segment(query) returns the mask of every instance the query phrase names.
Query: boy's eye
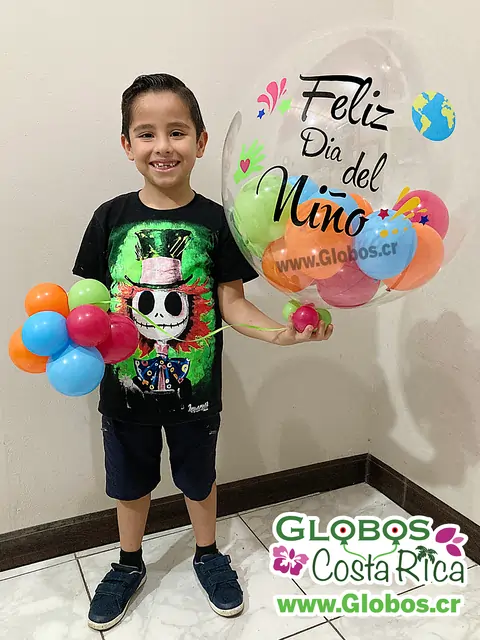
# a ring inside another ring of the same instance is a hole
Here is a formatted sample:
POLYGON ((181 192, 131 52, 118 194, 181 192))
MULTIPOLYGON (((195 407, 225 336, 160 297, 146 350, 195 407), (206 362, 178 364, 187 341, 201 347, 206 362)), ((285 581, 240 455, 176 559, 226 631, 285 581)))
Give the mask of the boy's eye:
POLYGON ((153 134, 149 133, 143 133, 139 135, 139 138, 152 138, 153 136, 153 134))
POLYGON ((183 136, 184 134, 183 132, 179 131, 173 131, 171 135, 175 137, 183 136))

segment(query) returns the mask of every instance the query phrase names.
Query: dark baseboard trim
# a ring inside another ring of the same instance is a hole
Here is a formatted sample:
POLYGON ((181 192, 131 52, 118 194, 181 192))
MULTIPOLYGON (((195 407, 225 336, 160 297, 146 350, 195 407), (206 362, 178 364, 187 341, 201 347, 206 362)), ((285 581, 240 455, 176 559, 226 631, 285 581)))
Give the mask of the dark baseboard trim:
POLYGON ((366 481, 404 509, 411 515, 425 516, 432 518, 434 527, 447 524, 457 524, 463 533, 467 535, 469 539, 465 547, 465 554, 475 562, 480 564, 480 526, 422 488, 369 453, 367 460, 366 481))
MULTIPOLYGON (((321 463, 224 484, 218 487, 218 516, 222 517, 318 492, 324 492, 364 482, 367 454, 363 454, 321 463)), ((0 571, 3 571, 119 541, 115 509, 98 512, 0 535, 0 571)), ((145 533, 149 534, 160 532, 189 524, 188 514, 181 494, 153 500, 145 533)))
MULTIPOLYGON (((480 564, 480 526, 458 512, 370 454, 363 454, 223 484, 218 487, 218 516, 222 517, 319 492, 325 492, 366 482, 403 508, 410 514, 431 517, 435 526, 451 523, 458 524, 469 539, 465 549, 467 556, 480 564)), ((117 542, 118 534, 115 509, 94 513, 0 535, 0 571, 6 570, 117 542)), ((145 533, 150 534, 169 530, 189 524, 188 514, 181 494, 153 500, 145 533)))

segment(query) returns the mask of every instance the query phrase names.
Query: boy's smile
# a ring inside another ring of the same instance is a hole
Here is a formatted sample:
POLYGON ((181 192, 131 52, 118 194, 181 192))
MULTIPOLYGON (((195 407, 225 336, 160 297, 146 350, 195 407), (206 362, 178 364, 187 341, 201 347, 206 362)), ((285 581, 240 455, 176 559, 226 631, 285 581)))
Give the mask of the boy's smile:
POLYGON ((179 96, 169 91, 161 92, 149 92, 138 97, 132 109, 132 119, 129 132, 129 141, 122 135, 122 144, 129 159, 135 162, 137 168, 145 179, 145 192, 155 200, 159 192, 176 200, 190 194, 190 176, 197 158, 203 157, 208 135, 204 131, 197 140, 197 133, 188 108, 179 96))
POLYGON ((166 161, 155 161, 149 164, 157 171, 162 172, 167 172, 174 168, 175 168, 180 164, 179 161, 169 162, 165 160, 166 161))

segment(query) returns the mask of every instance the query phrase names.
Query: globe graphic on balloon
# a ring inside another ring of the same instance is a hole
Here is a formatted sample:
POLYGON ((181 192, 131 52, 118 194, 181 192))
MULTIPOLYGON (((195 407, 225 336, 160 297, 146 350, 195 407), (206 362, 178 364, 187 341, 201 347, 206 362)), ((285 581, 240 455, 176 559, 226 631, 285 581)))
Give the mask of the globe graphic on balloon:
POLYGON ((419 132, 427 139, 433 141, 443 141, 450 137, 455 130, 456 122, 456 115, 452 106, 448 100, 443 94, 429 91, 425 91, 418 95, 415 100, 412 107, 412 118, 415 126, 419 132))

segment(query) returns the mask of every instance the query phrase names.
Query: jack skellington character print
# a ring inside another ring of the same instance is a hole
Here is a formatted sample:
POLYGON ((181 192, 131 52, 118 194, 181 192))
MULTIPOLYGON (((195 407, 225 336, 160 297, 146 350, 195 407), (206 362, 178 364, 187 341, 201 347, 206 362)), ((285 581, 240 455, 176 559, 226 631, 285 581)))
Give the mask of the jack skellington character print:
POLYGON ((215 327, 215 320, 210 259, 211 246, 208 233, 196 226, 154 221, 141 225, 120 229, 115 239, 111 270, 115 283, 113 294, 116 303, 115 310, 132 318, 139 331, 138 349, 132 357, 117 366, 115 372, 125 390, 148 396, 164 397, 169 407, 182 409, 202 398, 204 385, 210 382, 211 363, 215 353, 215 343, 202 341, 215 327))
POLYGON ((184 340, 187 335, 193 312, 193 298, 184 290, 189 280, 182 277, 181 263, 183 252, 189 240, 190 231, 163 230, 162 235, 161 249, 157 238, 153 238, 151 230, 137 232, 138 242, 136 250, 137 259, 141 260, 142 269, 140 282, 134 282, 126 276, 126 280, 133 286, 133 297, 131 301, 131 315, 141 336, 140 347, 143 353, 155 350, 157 356, 146 358, 135 358, 134 363, 136 374, 132 382, 142 391, 148 393, 176 393, 181 399, 187 399, 192 390, 187 376, 191 362, 186 358, 168 357, 170 345, 177 340, 184 340), (159 249, 163 255, 159 255, 159 249))

